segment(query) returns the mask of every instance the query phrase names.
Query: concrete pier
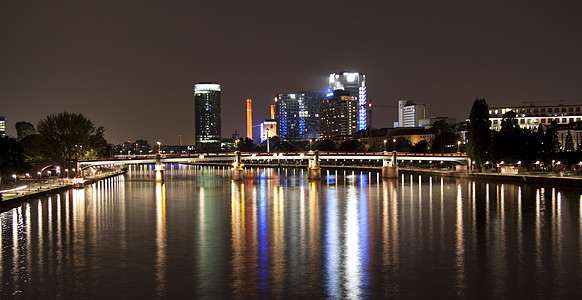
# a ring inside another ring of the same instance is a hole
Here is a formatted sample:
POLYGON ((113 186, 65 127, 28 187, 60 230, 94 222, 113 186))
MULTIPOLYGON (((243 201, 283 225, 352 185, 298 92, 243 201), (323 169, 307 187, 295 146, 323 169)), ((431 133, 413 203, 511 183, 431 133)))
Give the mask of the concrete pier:
POLYGON ((308 173, 308 179, 311 180, 321 180, 321 169, 319 166, 319 153, 316 149, 316 151, 314 151, 314 158, 311 160, 309 160, 308 173))
POLYGON ((163 182, 164 180, 164 172, 163 165, 161 161, 161 155, 159 154, 157 154, 155 160, 156 161, 155 166, 155 182, 163 182))
POLYGON ((382 178, 391 179, 396 179, 399 177, 398 170, 396 151, 393 151, 390 159, 385 159, 383 160, 382 173, 382 178))
POLYGON ((244 174, 243 165, 241 161, 241 155, 240 151, 236 151, 235 154, 235 160, 233 164, 233 168, 232 179, 235 181, 242 181, 244 178, 244 174))

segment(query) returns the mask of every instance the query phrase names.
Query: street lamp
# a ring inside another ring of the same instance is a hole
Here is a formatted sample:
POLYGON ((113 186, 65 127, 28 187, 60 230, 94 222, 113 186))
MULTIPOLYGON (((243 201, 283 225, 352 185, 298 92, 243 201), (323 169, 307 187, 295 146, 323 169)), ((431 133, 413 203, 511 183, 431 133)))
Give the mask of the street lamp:
POLYGON ((158 147, 158 152, 160 155, 161 151, 161 142, 158 141, 157 143, 158 147))
POLYGON ((461 141, 457 141, 458 147, 458 152, 460 155, 460 147, 461 141))
POLYGON ((18 177, 14 174, 12 174, 12 179, 13 177, 14 184, 16 184, 16 177, 18 177))
POLYGON ((384 151, 387 151, 386 147, 387 141, 385 138, 383 142, 384 144, 384 151))

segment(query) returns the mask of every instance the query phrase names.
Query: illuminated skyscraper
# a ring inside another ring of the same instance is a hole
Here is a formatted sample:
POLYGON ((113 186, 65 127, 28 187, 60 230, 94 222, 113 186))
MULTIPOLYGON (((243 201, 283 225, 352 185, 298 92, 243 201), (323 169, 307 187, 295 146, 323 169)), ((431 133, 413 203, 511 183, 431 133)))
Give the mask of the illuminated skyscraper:
POLYGON ((206 148, 212 144, 218 144, 220 147, 221 129, 221 88, 220 84, 207 82, 202 82, 194 85, 195 119, 195 140, 196 146, 200 149, 206 148))
POLYGON ((357 131, 367 129, 368 125, 367 108, 368 106, 366 92, 365 75, 357 72, 341 72, 330 74, 329 79, 329 88, 331 91, 342 90, 349 91, 351 97, 357 97, 358 105, 357 131))
POLYGON ((320 105, 324 95, 320 93, 306 92, 298 92, 296 93, 279 93, 275 99, 276 103, 275 110, 275 118, 277 122, 277 132, 280 137, 291 140, 297 141, 315 139, 320 138, 320 121, 319 119, 320 105))
POLYGON ((321 138, 327 139, 331 138, 332 139, 342 136, 348 136, 358 131, 358 98, 354 96, 351 96, 349 92, 344 90, 336 90, 333 94, 328 96, 321 104, 321 138))
POLYGON ((4 137, 6 134, 6 118, 4 117, 0 117, 0 137, 4 137))

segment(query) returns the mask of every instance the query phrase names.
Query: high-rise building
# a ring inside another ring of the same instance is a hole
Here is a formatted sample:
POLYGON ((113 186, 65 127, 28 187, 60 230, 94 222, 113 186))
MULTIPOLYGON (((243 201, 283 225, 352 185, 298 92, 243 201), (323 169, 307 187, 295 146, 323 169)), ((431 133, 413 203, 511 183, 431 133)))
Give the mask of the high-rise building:
POLYGON ((6 136, 6 117, 0 117, 0 137, 2 137, 6 136))
POLYGON ((204 149, 208 146, 217 144, 220 145, 221 131, 221 88, 220 84, 208 82, 202 82, 194 85, 195 119, 195 144, 200 149, 204 149))
POLYGON ((398 109, 399 117, 398 122, 394 127, 419 127, 420 123, 420 120, 426 119, 426 106, 423 104, 416 104, 410 101, 404 100, 398 100, 398 109))
POLYGON ((321 104, 321 138, 333 138, 350 135, 358 131, 358 110, 359 108, 358 97, 350 95, 349 91, 337 90, 332 95, 327 97, 321 104))
POLYGON ((329 75, 329 88, 331 91, 342 90, 349 91, 350 96, 357 97, 358 105, 357 130, 363 130, 367 129, 368 125, 367 109, 368 107, 366 92, 365 75, 357 72, 347 72, 343 72, 333 73, 329 75))
POLYGON ((276 103, 275 110, 275 118, 277 122, 277 132, 280 137, 291 140, 298 141, 320 138, 320 104, 324 96, 322 93, 304 92, 299 92, 295 93, 279 93, 275 99, 276 103))

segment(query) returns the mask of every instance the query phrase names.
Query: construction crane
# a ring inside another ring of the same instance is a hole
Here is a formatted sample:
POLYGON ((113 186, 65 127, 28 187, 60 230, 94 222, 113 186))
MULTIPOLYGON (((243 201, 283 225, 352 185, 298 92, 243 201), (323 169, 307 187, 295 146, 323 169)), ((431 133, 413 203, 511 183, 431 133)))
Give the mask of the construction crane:
POLYGON ((393 108, 395 109, 399 107, 395 105, 380 105, 374 104, 370 101, 368 104, 368 108, 369 124, 368 129, 369 127, 370 131, 373 126, 373 121, 372 123, 373 117, 372 119, 373 113, 373 109, 378 108, 393 108))

